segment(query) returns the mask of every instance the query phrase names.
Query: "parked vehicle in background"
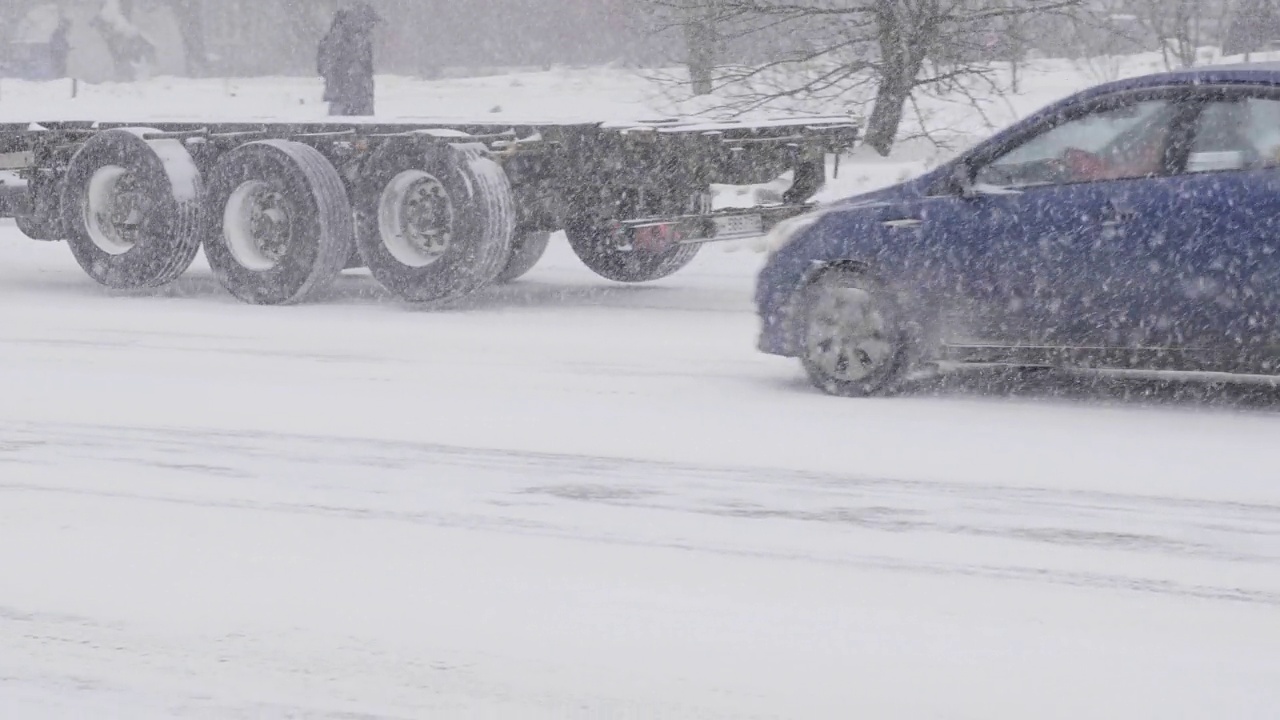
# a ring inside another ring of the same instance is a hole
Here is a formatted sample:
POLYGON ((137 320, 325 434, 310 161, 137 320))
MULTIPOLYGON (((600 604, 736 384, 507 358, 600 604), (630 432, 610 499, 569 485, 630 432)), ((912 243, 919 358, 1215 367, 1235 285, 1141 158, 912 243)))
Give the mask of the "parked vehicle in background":
POLYGON ((1119 81, 1092 88, 1046 108, 933 171, 906 183, 843 201, 784 224, 771 235, 772 255, 759 277, 756 300, 763 327, 759 345, 764 352, 799 358, 815 386, 837 395, 864 396, 891 391, 914 369, 945 370, 970 365, 1209 372, 1280 376, 1280 65, 1262 63, 1192 69, 1119 81))

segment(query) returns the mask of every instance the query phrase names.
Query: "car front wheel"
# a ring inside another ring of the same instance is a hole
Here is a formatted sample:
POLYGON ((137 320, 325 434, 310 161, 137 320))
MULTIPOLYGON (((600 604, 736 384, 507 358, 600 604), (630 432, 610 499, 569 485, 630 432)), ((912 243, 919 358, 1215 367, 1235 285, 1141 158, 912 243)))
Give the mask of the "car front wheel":
POLYGON ((800 357, 811 382, 818 388, 829 394, 848 397, 867 397, 885 394, 896 388, 910 368, 910 335, 903 311, 890 290, 864 271, 842 268, 825 271, 808 284, 802 292, 799 317, 800 357))

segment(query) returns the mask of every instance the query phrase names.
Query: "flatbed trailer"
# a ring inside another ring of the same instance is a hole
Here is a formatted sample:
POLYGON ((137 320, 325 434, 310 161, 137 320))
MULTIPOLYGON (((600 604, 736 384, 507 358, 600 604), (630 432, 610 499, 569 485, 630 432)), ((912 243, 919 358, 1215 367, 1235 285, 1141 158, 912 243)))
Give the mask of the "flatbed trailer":
POLYGON ((23 233, 37 240, 66 241, 79 264, 97 282, 116 289, 159 287, 180 277, 201 248, 222 285, 242 301, 261 304, 299 303, 346 268, 365 267, 382 286, 401 299, 417 303, 447 302, 528 272, 542 255, 551 232, 563 229, 578 257, 596 274, 620 282, 646 282, 667 276, 686 266, 704 243, 759 235, 781 220, 802 213, 825 181, 825 157, 852 147, 859 129, 851 118, 816 117, 756 123, 680 121, 510 124, 349 119, 320 122, 42 122, 0 125, 0 217, 14 217, 23 233), (715 211, 709 202, 712 184, 747 185, 771 182, 789 172, 793 178, 778 204, 715 211))

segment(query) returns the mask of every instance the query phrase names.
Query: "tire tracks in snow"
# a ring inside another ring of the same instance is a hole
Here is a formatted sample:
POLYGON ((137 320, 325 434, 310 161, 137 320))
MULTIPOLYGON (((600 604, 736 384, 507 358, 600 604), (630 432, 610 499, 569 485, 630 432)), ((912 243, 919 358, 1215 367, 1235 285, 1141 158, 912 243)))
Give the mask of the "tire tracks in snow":
POLYGON ((1280 606, 1280 506, 1227 500, 1113 493, 1090 490, 860 477, 852 474, 736 467, 352 438, 189 430, 26 424, 0 429, 0 468, 23 469, 38 481, 0 481, 0 492, 67 493, 115 500, 173 503, 241 511, 319 515, 347 521, 389 521, 798 561, 823 562, 877 570, 960 576, 1280 606), (52 470, 71 467, 126 469, 153 479, 120 485, 92 479, 49 481, 46 477, 80 475, 52 470), (938 552, 938 543, 999 542, 1022 562, 979 562, 965 552, 938 552), (1209 582, 1166 569, 1170 562, 1210 566, 1238 580, 1209 582), (1104 568, 1115 557, 1130 565, 1156 559, 1164 570, 1120 573, 1104 568), (1073 553, 1071 562, 1048 562, 1063 549, 1073 553), (783 526, 793 541, 779 542, 772 532, 783 526), (931 545, 924 552, 910 546, 922 540, 931 545), (713 529, 692 535, 684 530, 703 526, 713 529))

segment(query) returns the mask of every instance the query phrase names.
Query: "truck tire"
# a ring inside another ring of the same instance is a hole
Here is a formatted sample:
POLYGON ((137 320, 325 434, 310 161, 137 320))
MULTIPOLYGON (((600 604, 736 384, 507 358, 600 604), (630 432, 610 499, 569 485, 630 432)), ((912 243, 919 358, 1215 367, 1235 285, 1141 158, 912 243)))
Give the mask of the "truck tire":
MULTIPOLYGON (((77 261, 90 277, 106 287, 128 289, 162 286, 178 278, 191 264, 199 248, 201 176, 185 147, 174 139, 143 140, 144 128, 111 129, 94 135, 73 155, 64 177, 61 194, 62 231, 77 261)), ((43 225, 35 229, 42 235, 52 228, 43 225)))
POLYGON ((360 255, 358 249, 354 247, 354 240, 352 254, 344 265, 344 270, 364 269, 365 267, 363 259, 360 255))
POLYGON ((394 295, 413 303, 447 302, 468 295, 495 281, 510 258, 516 218, 515 202, 508 179, 500 166, 488 157, 484 146, 476 144, 448 144, 426 139, 384 144, 366 163, 358 193, 357 242, 361 257, 375 279, 394 295))
POLYGON ((28 239, 43 241, 52 241, 60 239, 56 224, 48 219, 32 215, 16 216, 14 220, 17 227, 28 239))
POLYGON ((701 249, 701 245, 676 245, 661 251, 647 251, 626 246, 619 240, 618 233, 606 222, 586 216, 579 216, 568 221, 565 231, 573 251, 586 266, 598 275, 607 279, 627 283, 638 283, 656 280, 669 276, 690 264, 701 249))
POLYGON ((545 253, 549 245, 551 233, 543 231, 521 233, 513 242, 507 263, 496 279, 496 283, 507 283, 515 281, 533 269, 545 253))
POLYGON ((264 140, 243 145, 221 157, 209 177, 204 202, 206 211, 202 234, 206 257, 222 285, 234 296, 247 303, 267 305, 296 304, 334 280, 353 254, 353 218, 349 198, 338 171, 319 151, 307 145, 287 140, 264 140))

